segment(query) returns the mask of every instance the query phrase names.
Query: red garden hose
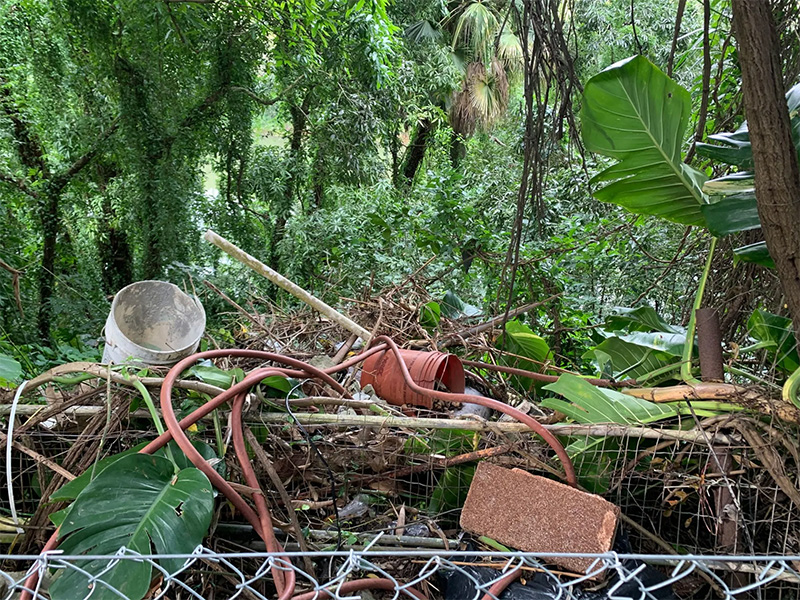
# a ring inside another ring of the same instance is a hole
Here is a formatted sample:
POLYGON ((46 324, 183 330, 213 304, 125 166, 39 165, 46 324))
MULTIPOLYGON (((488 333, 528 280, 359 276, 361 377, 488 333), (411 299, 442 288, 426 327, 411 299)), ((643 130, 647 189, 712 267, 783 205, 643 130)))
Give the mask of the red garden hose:
MULTIPOLYGON (((463 394, 456 394, 423 388, 413 381, 395 342, 386 336, 379 336, 373 340, 381 343, 365 350, 357 356, 334 367, 323 370, 301 361, 273 353, 253 350, 211 350, 187 357, 171 368, 164 380, 160 395, 162 412, 167 430, 139 452, 146 454, 152 454, 173 439, 192 463, 208 477, 210 481, 243 515, 265 543, 268 552, 280 555, 284 551, 274 534, 271 517, 267 503, 247 454, 243 433, 242 412, 248 391, 268 376, 276 376, 319 379, 344 396, 351 397, 345 388, 330 376, 334 373, 349 368, 375 353, 388 350, 394 353, 407 386, 417 393, 449 402, 478 404, 508 415, 525 424, 542 437, 555 452, 564 466, 565 478, 570 485, 578 487, 574 468, 564 448, 553 435, 534 419, 518 410, 494 399, 463 394), (241 381, 213 398, 179 422, 172 407, 172 388, 179 375, 198 360, 221 357, 254 358, 287 366, 255 369, 241 381), (228 401, 232 401, 231 425, 234 450, 248 486, 258 490, 253 496, 254 510, 245 500, 218 472, 211 467, 190 442, 184 430, 228 401)), ((334 595, 324 590, 315 591, 294 596, 296 576, 293 569, 274 565, 272 572, 280 600, 310 600, 325 598, 334 595)), ((335 589, 341 592, 349 592, 367 589, 395 589, 395 582, 388 579, 363 579, 343 583, 335 589)), ((489 591, 493 594, 500 593, 518 574, 517 570, 497 581, 489 591)), ((33 573, 25 582, 26 589, 20 595, 21 600, 31 600, 31 591, 38 583, 38 573, 33 573)), ((43 553, 57 548, 58 528, 43 547, 43 553)), ((403 592, 418 600, 425 600, 426 596, 412 588, 403 588, 403 592)))

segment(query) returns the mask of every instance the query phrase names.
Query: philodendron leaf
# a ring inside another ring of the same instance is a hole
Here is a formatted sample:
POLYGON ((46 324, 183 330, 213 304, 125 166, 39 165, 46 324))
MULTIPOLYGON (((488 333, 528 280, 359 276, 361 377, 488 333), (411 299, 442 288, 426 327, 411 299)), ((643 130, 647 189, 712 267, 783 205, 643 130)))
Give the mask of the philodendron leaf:
POLYGON ((447 318, 454 319, 462 317, 475 317, 483 314, 479 308, 465 302, 452 291, 448 291, 445 295, 441 303, 441 311, 447 318))
POLYGON ((580 115, 584 142, 589 150, 619 161, 594 177, 593 183, 610 182, 595 192, 595 197, 602 201, 615 203, 636 214, 649 214, 687 225, 705 225, 701 205, 707 202, 701 188, 706 179, 705 175, 683 163, 681 151, 691 110, 691 101, 688 91, 670 79, 646 58, 637 56, 616 63, 593 77, 585 87, 580 115))
MULTIPOLYGON (((543 388, 556 393, 567 399, 547 398, 541 402, 542 406, 561 412, 580 424, 613 423, 634 425, 648 423, 676 416, 676 411, 668 405, 654 403, 607 389, 597 387, 574 375, 565 374, 560 376, 557 382, 548 385, 543 388)), ((596 436, 582 437, 570 438, 571 442, 565 448, 572 459, 582 484, 596 494, 606 491, 619 447, 618 439, 596 436)))
POLYGON ((419 320, 421 325, 427 329, 434 329, 440 324, 442 308, 439 303, 433 301, 429 301, 421 307, 419 320))
POLYGON ((643 345, 627 341, 621 337, 611 336, 593 348, 584 353, 583 358, 593 360, 602 373, 615 378, 638 378, 679 361, 678 356, 643 345))
MULTIPOLYGON (((85 487, 68 510, 60 529, 61 542, 60 549, 66 554, 112 555, 124 547, 140 554, 189 554, 200 544, 207 533, 213 510, 213 497, 211 485, 205 475, 195 468, 186 468, 175 474, 173 464, 164 457, 136 454, 125 456, 110 465, 85 487)), ((92 600, 120 599, 120 593, 131 600, 142 600, 149 590, 153 567, 148 561, 122 560, 109 567, 108 559, 88 560, 74 563, 79 569, 62 570, 50 587, 52 600, 72 600, 86 597, 90 591, 92 600), (89 576, 99 578, 91 584, 89 576)), ((158 562, 169 573, 175 573, 185 562, 181 559, 163 559, 158 562)))
MULTIPOLYGON (((199 452, 203 459, 211 465, 220 475, 224 477, 226 473, 225 462, 219 459, 215 450, 208 444, 200 440, 191 440, 192 446, 199 452)), ((176 463, 176 467, 180 470, 195 467, 175 441, 170 441, 168 445, 172 455, 176 463)), ((154 454, 160 456, 167 457, 164 447, 154 454)))
POLYGON ((233 374, 219 368, 207 361, 207 364, 196 365, 187 370, 187 375, 191 375, 196 377, 205 383, 224 389, 228 389, 232 384, 234 380, 233 374))
POLYGON ((559 411, 576 421, 583 424, 606 423, 633 424, 644 424, 672 417, 677 414, 675 409, 665 404, 658 404, 608 389, 596 387, 578 376, 563 373, 555 383, 545 385, 544 389, 554 392, 565 397, 569 402, 551 398, 542 401, 543 406, 559 411))
MULTIPOLYGON (((752 151, 747 121, 735 131, 708 136, 712 143, 697 143, 696 148, 698 154, 738 167, 738 172, 705 182, 702 190, 712 198, 721 196, 722 200, 702 208, 711 233, 716 236, 758 228, 760 223, 756 209, 752 151), (732 198, 724 198, 733 194, 737 195, 732 198)), ((800 83, 788 91, 786 95, 787 106, 790 116, 793 141, 796 152, 800 155, 800 83)), ((752 245, 734 250, 735 262, 739 260, 761 264, 765 266, 775 267, 762 245, 752 245)))
MULTIPOLYGON (((745 121, 735 132, 721 133, 709 136, 709 140, 717 143, 697 143, 696 148, 698 154, 736 166, 741 170, 752 170, 754 166, 747 122, 745 121)), ((800 84, 797 84, 788 91, 785 96, 790 117, 795 148, 800 152, 800 84)))
POLYGON ((616 336, 623 341, 643 347, 648 348, 674 356, 682 356, 684 346, 686 338, 685 334, 679 333, 653 332, 642 332, 639 331, 625 334, 616 334, 616 336))
POLYGON ((89 484, 92 480, 100 475, 103 471, 116 462, 124 457, 138 452, 147 445, 148 442, 142 442, 134 447, 119 453, 105 457, 99 461, 75 479, 67 483, 57 490, 51 495, 50 499, 54 501, 70 501, 75 499, 89 484))

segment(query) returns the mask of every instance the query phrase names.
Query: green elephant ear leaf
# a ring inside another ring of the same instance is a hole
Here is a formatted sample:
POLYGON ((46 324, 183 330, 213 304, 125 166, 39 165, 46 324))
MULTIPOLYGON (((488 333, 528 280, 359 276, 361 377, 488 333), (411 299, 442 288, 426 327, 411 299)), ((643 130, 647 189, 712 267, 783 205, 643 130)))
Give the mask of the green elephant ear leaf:
MULTIPOLYGON (((200 544, 207 533, 212 518, 213 502, 212 486, 205 475, 196 468, 186 468, 176 474, 172 463, 166 458, 135 453, 125 456, 109 465, 82 490, 63 518, 60 530, 61 541, 60 548, 67 555, 114 555, 124 548, 140 554, 189 554, 200 544)), ((50 587, 52 600, 72 600, 85 597, 90 591, 92 600, 119 599, 121 594, 132 600, 141 600, 149 590, 153 565, 148 561, 122 560, 110 566, 109 561, 88 559, 74 563, 80 569, 69 569, 61 572, 50 587)), ((158 562, 167 572, 174 573, 183 566, 183 559, 163 559, 158 562)))
POLYGON ((681 152, 691 110, 690 94, 643 57, 637 56, 616 63, 592 78, 585 87, 580 115, 584 143, 589 150, 619 161, 595 176, 592 183, 607 183, 595 192, 596 199, 617 204, 636 214, 649 214, 687 225, 706 225, 700 206, 707 202, 702 190, 706 176, 683 163, 681 152))

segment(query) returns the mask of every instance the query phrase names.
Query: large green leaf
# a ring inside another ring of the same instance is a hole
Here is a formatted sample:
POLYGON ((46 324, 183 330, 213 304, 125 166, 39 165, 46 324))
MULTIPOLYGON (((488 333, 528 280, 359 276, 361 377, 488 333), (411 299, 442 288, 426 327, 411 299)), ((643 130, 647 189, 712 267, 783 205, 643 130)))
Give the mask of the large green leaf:
POLYGON ((4 354, 0 354, 0 386, 6 386, 16 381, 21 377, 22 371, 20 363, 11 357, 4 354))
MULTIPOLYGON (((136 453, 146 446, 148 442, 141 443, 125 451, 103 458, 75 479, 67 483, 53 493, 50 497, 52 501, 70 501, 75 499, 88 485, 92 480, 96 478, 111 465, 128 455, 136 453)), ((218 458, 213 448, 201 440, 192 440, 192 444, 206 461, 212 462, 214 467, 221 475, 225 475, 224 462, 216 462, 218 458)), ((171 440, 168 444, 179 469, 189 468, 194 466, 175 442, 171 440)), ((155 455, 167 457, 162 447, 155 455)), ((65 514, 69 509, 57 512, 65 514)))
POLYGON ((646 58, 637 56, 616 63, 592 78, 585 87, 581 115, 583 139, 588 149, 619 161, 593 178, 593 182, 611 182, 594 193, 599 200, 618 204, 634 213, 656 215, 675 222, 691 225, 705 225, 700 207, 706 200, 701 188, 706 176, 682 162, 681 150, 691 110, 690 93, 670 79, 646 58))
POLYGON ((792 373, 800 367, 800 363, 791 320, 764 310, 756 309, 748 320, 749 334, 758 341, 767 343, 770 349, 770 354, 778 367, 786 373, 792 373))
POLYGON ((116 454, 108 456, 100 460, 75 479, 67 483, 53 493, 50 498, 54 501, 70 501, 76 499, 81 492, 89 485, 93 479, 97 477, 110 466, 124 457, 138 452, 148 444, 148 442, 142 442, 132 448, 116 454))
MULTIPOLYGON (((656 404, 611 390, 598 388, 590 384, 581 378, 570 374, 563 374, 556 383, 547 385, 543 388, 565 397, 568 401, 548 397, 540 403, 544 406, 559 411, 581 424, 607 423, 634 424, 647 423, 675 416, 677 411, 666 405, 656 404)), ((611 473, 621 450, 619 439, 594 436, 586 437, 582 436, 571 439, 565 449, 573 462, 582 485, 594 493, 602 493, 607 490, 611 473)))
POLYGON ((576 421, 583 424, 606 423, 633 424, 644 424, 672 417, 677 414, 674 408, 664 404, 659 404, 624 394, 613 390, 597 387, 577 376, 569 374, 562 374, 557 381, 543 388, 565 397, 569 402, 552 398, 541 401, 543 406, 559 411, 576 421))
MULTIPOLYGON (((505 331, 497 341, 497 348, 518 356, 500 355, 499 362, 503 365, 541 373, 543 365, 550 357, 550 348, 545 340, 532 332, 528 326, 516 320, 505 323, 505 331)), ((515 387, 527 390, 536 384, 532 379, 513 376, 510 380, 515 387)))
MULTIPOLYGON (((738 167, 738 172, 706 182, 703 188, 704 192, 712 198, 723 197, 702 209, 710 232, 716 236, 760 228, 760 222, 757 211, 754 182, 752 149, 746 120, 736 131, 712 135, 708 137, 713 143, 698 143, 696 147, 698 154, 738 167)), ((795 85, 786 95, 791 122, 793 142, 799 157, 800 155, 800 85, 795 85)), ((735 249, 735 260, 753 262, 774 268, 774 264, 769 256, 763 243, 735 249)))
POLYGON ((761 228, 757 207, 755 193, 745 193, 724 198, 717 202, 703 206, 702 210, 709 230, 714 236, 718 237, 738 232, 761 228))
MULTIPOLYGON (((721 133, 709 136, 709 139, 717 143, 697 143, 696 148, 698 154, 736 166, 741 170, 752 170, 753 166, 752 148, 750 142, 748 125, 746 121, 735 132, 721 133)), ((789 111, 795 147, 800 155, 800 83, 791 88, 786 94, 787 107, 789 111)))
POLYGON ((734 249, 734 264, 737 264, 739 261, 756 263, 769 268, 775 268, 775 264, 767 248, 766 242, 761 241, 734 249))
POLYGON ((719 143, 715 144, 705 143, 696 143, 696 150, 700 155, 745 169, 753 169, 753 162, 748 128, 746 122, 734 132, 729 132, 710 135, 708 139, 719 143))
POLYGON ((439 325, 441 318, 441 306, 436 301, 429 301, 421 307, 419 320, 421 325, 427 329, 434 329, 439 325))
MULTIPOLYGON (((125 456, 110 465, 85 487, 68 510, 60 529, 62 541, 59 548, 67 554, 111 555, 116 553, 123 547, 142 554, 183 554, 192 552, 207 533, 213 510, 213 496, 210 483, 202 472, 194 468, 187 468, 175 474, 173 464, 164 457, 136 454, 125 456)), ((147 594, 151 578, 151 564, 145 561, 121 560, 110 568, 107 560, 89 560, 75 563, 83 572, 73 569, 62 571, 52 584, 50 591, 53 600, 72 600, 85 597, 90 589, 92 600, 118 599, 117 590, 132 600, 139 600, 147 594), (99 576, 99 582, 90 585, 88 575, 99 576)), ((169 572, 178 571, 184 562, 180 559, 162 559, 159 564, 169 572)))
POLYGON ((441 303, 441 311, 447 318, 454 319, 465 317, 475 317, 483 314, 479 308, 464 302, 461 298, 451 291, 447 291, 441 303))
POLYGON ((615 307, 613 314, 606 318, 604 329, 612 331, 624 330, 631 331, 659 331, 673 333, 680 333, 684 331, 681 328, 668 323, 652 308, 648 306, 642 306, 637 308, 615 307))
POLYGON ((620 443, 618 438, 594 436, 570 438, 574 440, 566 444, 565 449, 572 461, 581 485, 589 491, 596 494, 603 494, 608 490, 611 476, 614 473, 620 450, 620 443))
POLYGON ((599 344, 585 353, 582 357, 593 361, 601 374, 617 378, 639 378, 645 375, 679 361, 675 355, 648 347, 627 341, 617 336, 612 336, 604 340, 599 344))
POLYGON ((686 339, 685 334, 679 333, 655 332, 645 332, 637 331, 632 333, 620 334, 615 334, 619 339, 630 344, 634 344, 641 347, 648 348, 674 356, 682 356, 684 346, 686 339))
POLYGON ((430 514, 438 514, 460 508, 464 504, 468 490, 474 475, 475 469, 474 465, 460 465, 446 468, 440 478, 431 495, 429 510, 430 514))

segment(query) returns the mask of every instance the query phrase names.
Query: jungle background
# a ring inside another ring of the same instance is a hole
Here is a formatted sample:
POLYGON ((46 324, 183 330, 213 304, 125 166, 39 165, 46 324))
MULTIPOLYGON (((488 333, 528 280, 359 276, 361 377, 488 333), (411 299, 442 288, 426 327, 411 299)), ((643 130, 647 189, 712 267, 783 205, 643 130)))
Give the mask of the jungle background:
MULTIPOLYGON (((740 126, 745 119, 740 68, 730 3, 726 0, 546 1, 351 0, 287 2, 254 0, 160 0, 156 1, 2 0, 0 16, 0 353, 17 360, 29 377, 62 362, 100 359, 101 331, 114 293, 132 281, 159 277, 198 293, 209 316, 208 334, 222 346, 248 334, 227 303, 203 282, 207 280, 242 305, 292 307, 293 299, 200 239, 209 227, 331 304, 375 293, 414 274, 432 299, 449 293, 489 314, 556 296, 521 318, 549 344, 555 364, 584 372, 599 371, 593 330, 618 307, 650 307, 667 323, 686 326, 712 237, 706 229, 632 212, 592 197, 601 185, 591 179, 614 162, 585 148, 578 114, 586 81, 611 64, 641 54, 690 92, 692 110, 681 150, 684 160, 710 179, 727 174, 732 167, 695 152, 695 144, 740 126)), ((777 272, 758 263, 734 260, 733 250, 762 239, 752 230, 721 237, 711 260, 704 304, 720 310, 723 337, 731 354, 753 342, 754 313, 784 332, 791 330, 777 272)), ((782 54, 783 86, 787 91, 800 77, 799 16, 793 2, 774 2, 771 6, 782 54)), ((768 346, 763 329, 749 360, 751 377, 763 377, 782 361, 775 344, 794 346, 790 332, 768 346)))

